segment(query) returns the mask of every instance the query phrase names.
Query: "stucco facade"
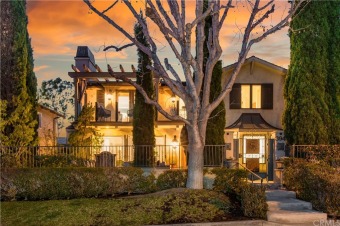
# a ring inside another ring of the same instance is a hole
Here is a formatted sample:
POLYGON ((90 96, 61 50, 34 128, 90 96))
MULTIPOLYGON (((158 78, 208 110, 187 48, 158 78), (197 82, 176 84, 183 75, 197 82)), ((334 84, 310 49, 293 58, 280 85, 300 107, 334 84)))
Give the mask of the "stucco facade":
POLYGON ((57 130, 57 119, 61 117, 63 117, 63 115, 57 112, 42 105, 38 105, 38 110, 37 108, 39 122, 38 129, 39 146, 53 146, 57 144, 57 135, 58 137, 57 130))
MULTIPOLYGON (((283 90, 285 77, 287 70, 283 68, 253 56, 246 60, 235 80, 235 83, 232 92, 228 94, 224 100, 226 108, 226 120, 225 141, 230 144, 230 152, 227 152, 227 157, 232 158, 254 171, 265 174, 272 172, 275 166, 275 160, 285 155, 284 136, 282 129, 282 115, 284 108, 284 103, 283 90), (235 93, 235 87, 239 88, 239 93, 235 93), (231 101, 240 102, 232 105, 231 101), (244 102, 249 100, 249 104, 244 102), (265 106, 264 101, 267 101, 265 106)), ((226 84, 229 80, 235 65, 229 65, 223 69, 223 79, 222 84, 226 84)))

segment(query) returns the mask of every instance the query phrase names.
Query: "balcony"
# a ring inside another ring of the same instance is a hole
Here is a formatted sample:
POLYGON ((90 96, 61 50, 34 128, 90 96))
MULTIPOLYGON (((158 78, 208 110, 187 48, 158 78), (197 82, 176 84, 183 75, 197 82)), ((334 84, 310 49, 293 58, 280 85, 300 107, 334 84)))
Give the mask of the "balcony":
POLYGON ((104 123, 110 123, 114 122, 121 123, 131 123, 133 118, 133 108, 129 109, 130 110, 116 108, 114 109, 109 109, 105 108, 103 104, 96 102, 95 115, 95 122, 104 123))

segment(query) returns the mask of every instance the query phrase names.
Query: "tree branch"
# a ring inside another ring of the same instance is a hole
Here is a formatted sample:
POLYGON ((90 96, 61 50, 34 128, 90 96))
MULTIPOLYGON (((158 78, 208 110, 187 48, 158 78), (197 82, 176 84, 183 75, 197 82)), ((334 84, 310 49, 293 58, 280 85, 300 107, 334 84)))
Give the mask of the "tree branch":
POLYGON ((268 18, 270 14, 272 14, 275 10, 275 4, 273 4, 270 10, 269 10, 259 19, 252 25, 251 30, 252 30, 258 25, 263 22, 266 18, 268 18))
POLYGON ((134 46, 135 44, 136 43, 132 43, 124 45, 121 47, 117 47, 112 45, 110 46, 105 47, 103 50, 104 51, 106 51, 113 48, 114 50, 115 48, 116 52, 118 52, 122 50, 131 46, 134 46))
POLYGON ((229 9, 232 8, 233 8, 235 7, 231 5, 232 1, 233 0, 229 0, 227 5, 225 7, 221 7, 221 8, 225 8, 225 9, 222 15, 221 19, 219 23, 219 31, 222 27, 224 22, 226 17, 227 17, 229 9))
POLYGON ((113 4, 106 9, 107 10, 102 11, 102 14, 104 14, 112 8, 118 3, 118 0, 116 0, 113 4))

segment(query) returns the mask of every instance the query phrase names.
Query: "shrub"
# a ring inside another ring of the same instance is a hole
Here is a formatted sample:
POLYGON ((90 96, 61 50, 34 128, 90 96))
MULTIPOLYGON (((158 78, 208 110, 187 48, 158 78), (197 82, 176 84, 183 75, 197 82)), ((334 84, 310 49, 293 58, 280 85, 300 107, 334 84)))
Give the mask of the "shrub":
POLYGON ((111 196, 123 193, 147 193, 155 190, 154 175, 144 176, 141 169, 135 168, 124 168, 120 169, 114 168, 82 168, 36 168, 14 169, 6 169, 2 170, 1 179, 1 200, 36 200, 59 199, 67 199, 87 197, 100 197, 111 196))
POLYGON ((265 219, 268 208, 266 201, 265 188, 253 184, 249 184, 246 179, 248 175, 246 171, 238 169, 218 168, 211 170, 216 176, 213 187, 214 190, 219 191, 232 196, 236 196, 236 199, 240 202, 241 206, 244 216, 265 219))
POLYGON ((249 217, 253 217, 257 218, 266 219, 267 214, 268 206, 266 202, 265 187, 258 186, 253 184, 246 184, 243 188, 240 194, 241 200, 241 207, 243 212, 245 216, 249 217))
POLYGON ((163 211, 163 216, 162 216, 164 224, 175 223, 188 223, 207 222, 212 221, 216 218, 220 218, 231 209, 231 204, 228 197, 221 193, 213 191, 203 190, 199 190, 183 189, 182 191, 178 191, 178 189, 175 189, 176 192, 171 192, 165 196, 161 208, 163 211))
POLYGON ((326 212, 330 215, 336 216, 340 216, 340 189, 339 191, 340 183, 340 175, 337 169, 330 166, 327 163, 323 162, 314 163, 299 159, 290 159, 285 161, 284 180, 284 184, 287 188, 287 189, 296 191, 297 197, 307 201, 311 202, 314 208, 318 210, 326 212))
POLYGON ((35 165, 41 167, 77 167, 75 166, 81 167, 85 167, 88 163, 88 161, 84 159, 75 157, 70 155, 69 156, 65 155, 41 155, 39 156, 35 156, 35 165))
POLYGON ((159 190, 163 190, 172 188, 176 188, 185 187, 187 178, 187 170, 167 170, 158 176, 156 183, 157 187, 159 190))
POLYGON ((247 183, 247 179, 248 173, 244 170, 235 169, 221 168, 214 168, 216 169, 212 169, 212 173, 216 175, 216 177, 214 181, 214 190, 223 191, 221 192, 228 193, 235 193, 240 194, 242 189, 247 183))

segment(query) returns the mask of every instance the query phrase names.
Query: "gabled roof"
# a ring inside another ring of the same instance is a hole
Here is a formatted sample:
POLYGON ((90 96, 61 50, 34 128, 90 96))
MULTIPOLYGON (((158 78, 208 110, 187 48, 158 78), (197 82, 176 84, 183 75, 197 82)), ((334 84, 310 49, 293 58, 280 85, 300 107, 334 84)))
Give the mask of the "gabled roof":
POLYGON ((41 104, 38 104, 38 109, 40 106, 40 108, 50 112, 56 115, 57 116, 64 118, 65 118, 65 116, 58 112, 45 106, 41 104))
POLYGON ((257 130, 255 131, 264 130, 282 130, 282 129, 275 127, 271 125, 263 119, 263 118, 260 113, 242 113, 240 117, 232 124, 231 125, 226 127, 225 129, 237 129, 241 131, 245 131, 252 130, 252 131, 257 130))
MULTIPOLYGON (((247 58, 244 63, 243 65, 245 65, 252 62, 256 62, 260 64, 264 65, 275 70, 280 71, 284 73, 288 72, 287 71, 287 69, 272 63, 262 59, 255 56, 250 56, 252 57, 247 58)), ((227 70, 231 70, 232 69, 235 67, 237 63, 235 63, 230 65, 229 65, 223 68, 223 69, 227 70)))

